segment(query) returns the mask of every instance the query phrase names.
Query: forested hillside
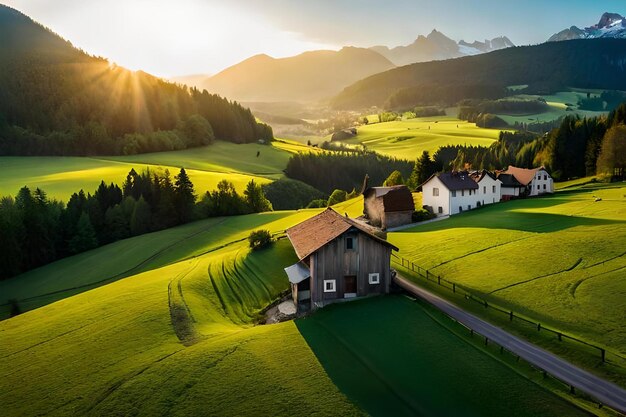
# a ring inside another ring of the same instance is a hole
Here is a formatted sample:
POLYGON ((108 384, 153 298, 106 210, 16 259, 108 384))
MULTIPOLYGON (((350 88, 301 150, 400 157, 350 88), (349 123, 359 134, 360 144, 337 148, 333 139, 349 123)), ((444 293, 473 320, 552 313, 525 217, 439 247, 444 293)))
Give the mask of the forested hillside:
POLYGON ((5 6, 0 6, 0 126, 0 155, 62 155, 127 154, 187 148, 211 143, 214 138, 243 143, 272 139, 272 129, 256 121, 250 110, 219 96, 167 82, 140 71, 135 72, 113 65, 103 58, 90 56, 22 14, 5 6))
MULTIPOLYGON (((481 55, 460 58, 452 60, 420 63, 398 68, 366 78, 347 88, 332 101, 335 108, 350 109, 358 109, 373 106, 383 106, 389 99, 394 105, 402 104, 409 108, 418 104, 431 104, 415 102, 422 97, 420 89, 425 88, 432 89, 436 86, 449 96, 449 91, 444 86, 489 86, 489 90, 500 87, 525 84, 547 86, 567 86, 587 88, 626 90, 626 40, 614 39, 596 39, 592 40, 577 40, 531 46, 509 48, 481 55), (415 94, 415 100, 410 99, 415 94)), ((480 98, 473 89, 469 89, 466 97, 453 96, 457 99, 470 98, 480 98)), ((428 97, 432 101, 437 102, 437 97, 428 97)), ((447 96, 438 101, 446 102, 447 96)))

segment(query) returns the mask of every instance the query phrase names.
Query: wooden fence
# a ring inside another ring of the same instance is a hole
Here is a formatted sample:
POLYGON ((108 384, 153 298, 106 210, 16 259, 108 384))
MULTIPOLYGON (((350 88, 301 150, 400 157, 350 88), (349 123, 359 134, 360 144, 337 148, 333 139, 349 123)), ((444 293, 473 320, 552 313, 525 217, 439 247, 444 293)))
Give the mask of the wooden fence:
MULTIPOLYGON (((607 358, 607 350, 603 347, 588 342, 559 330, 551 328, 541 323, 524 316, 509 309, 506 309, 473 294, 469 290, 458 284, 433 273, 426 269, 417 265, 411 261, 402 257, 392 253, 392 262, 410 272, 415 276, 425 279, 426 281, 434 283, 441 287, 461 295, 467 300, 476 303, 501 314, 507 316, 510 321, 519 320, 534 327, 540 332, 542 331, 554 334, 559 341, 570 340, 596 350, 601 358, 602 362, 606 362, 607 358)), ((613 355, 622 359, 626 359, 620 355, 614 352, 609 352, 613 355)))

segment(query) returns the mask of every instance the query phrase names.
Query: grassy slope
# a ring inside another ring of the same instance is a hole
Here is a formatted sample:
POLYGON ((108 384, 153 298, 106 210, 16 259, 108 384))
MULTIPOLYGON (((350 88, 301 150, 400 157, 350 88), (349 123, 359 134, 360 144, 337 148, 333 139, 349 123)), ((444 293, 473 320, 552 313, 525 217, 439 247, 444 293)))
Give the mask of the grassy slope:
POLYGON ((238 145, 224 142, 218 142, 212 146, 179 151, 155 153, 121 157, 94 158, 80 157, 0 157, 0 195, 15 195, 20 188, 26 185, 33 188, 38 187, 43 189, 52 197, 66 201, 71 194, 82 188, 87 192, 94 192, 101 180, 121 184, 132 167, 138 172, 147 167, 151 169, 168 169, 172 175, 176 175, 181 167, 190 168, 188 172, 198 193, 214 190, 219 181, 226 179, 234 183, 240 193, 245 187, 246 183, 253 179, 259 183, 266 183, 280 177, 289 157, 289 152, 276 147, 253 144, 238 145), (259 158, 255 155, 260 152, 259 158))
POLYGON ((626 355, 626 326, 623 309, 618 308, 626 296, 626 250, 620 242, 626 242, 626 188, 608 187, 606 189, 590 188, 558 193, 554 196, 503 203, 390 235, 390 240, 402 249, 401 255, 428 269, 433 273, 465 286, 490 301, 522 313, 542 322, 583 338, 606 346, 622 355, 626 355), (594 202, 596 196, 602 197, 602 201, 594 202))
POLYGON ((400 158, 413 160, 418 158, 424 150, 434 153, 440 146, 461 144, 488 146, 496 140, 499 134, 500 130, 478 128, 475 124, 445 116, 439 117, 421 118, 399 121, 373 124, 359 127, 357 137, 345 142, 355 144, 360 143, 365 145, 370 149, 381 153, 400 158))
POLYGON ((264 306, 276 297, 279 289, 288 287, 281 266, 296 257, 285 250, 285 241, 261 256, 268 256, 277 261, 269 270, 254 270, 260 277, 244 270, 241 276, 214 274, 207 281, 207 271, 221 268, 222 262, 237 264, 243 271, 251 262, 244 262, 245 256, 231 257, 233 250, 248 252, 243 243, 201 257, 146 272, 61 301, 1 323, 2 338, 10 342, 0 344, 0 361, 5 377, 1 382, 0 399, 5 415, 69 414, 116 415, 248 415, 252 413, 283 415, 290 411, 289 402, 302 401, 306 409, 327 415, 337 410, 344 415, 358 412, 331 383, 292 323, 269 327, 249 327, 260 306, 249 300, 255 299, 264 306), (228 309, 225 315, 215 291, 206 282, 215 282, 228 309), (303 381, 300 372, 306 372, 312 380, 303 381), (314 400, 323 395, 327 401, 320 403, 314 400), (17 384, 17 380, 29 380, 30 384, 17 384), (231 286, 239 291, 223 291, 231 286))
POLYGON ((371 415, 400 415, 527 416, 574 416, 587 414, 531 382, 455 335, 432 318, 424 307, 401 296, 390 296, 329 307, 311 317, 296 321, 299 329, 337 386, 371 415))
MULTIPOLYGON (((545 122, 555 120, 562 116, 575 115, 582 117, 596 117, 607 113, 582 110, 578 110, 578 101, 582 98, 586 98, 586 90, 577 90, 564 91, 549 95, 526 95, 522 94, 515 97, 527 99, 536 99, 541 98, 545 99, 550 108, 548 111, 540 114, 522 115, 511 115, 499 114, 497 115, 510 124, 514 124, 516 122, 523 123, 538 122, 536 121, 545 122), (573 111, 566 111, 567 106, 571 105, 573 111)), ((600 94, 603 90, 588 90, 596 94, 600 94)))
MULTIPOLYGON (((278 233, 314 214, 320 210, 302 210, 297 212, 286 211, 208 219, 166 230, 122 240, 85 253, 66 258, 8 280, 0 281, 0 319, 6 318, 9 313, 8 299, 17 299, 22 310, 31 310, 81 292, 136 274, 210 252, 228 243, 245 239, 251 230, 262 228, 278 233), (95 269, 92 265, 99 265, 95 269)), ((346 212, 355 217, 362 213, 362 199, 355 199, 341 204, 335 208, 341 213, 346 212)))
MULTIPOLYGON (((263 308, 289 287, 282 268, 296 260, 288 240, 283 239, 269 249, 251 254, 244 241, 228 244, 265 221, 264 228, 277 232, 317 212, 311 210, 232 218, 232 224, 201 222, 176 229, 179 237, 188 236, 194 225, 214 232, 200 233, 177 244, 174 252, 160 253, 137 271, 145 271, 0 322, 0 364, 4 377, 0 381, 0 398, 4 415, 208 415, 292 415, 294 411, 320 415, 352 415, 362 413, 333 384, 336 370, 322 368, 316 356, 325 361, 317 343, 305 332, 306 340, 293 322, 270 326, 253 326, 263 308)), ((335 335, 341 334, 367 352, 384 379, 392 382, 397 395, 384 394, 390 408, 397 397, 416 391, 410 380, 428 360, 421 357, 426 351, 447 352, 457 342, 411 306, 392 302, 379 317, 357 309, 338 319, 333 308, 320 314, 335 335), (376 328, 396 338, 391 345, 374 333, 360 332, 362 319, 374 320, 376 328), (383 349, 393 345, 399 356, 391 368, 380 367, 383 349), (410 340, 401 340, 404 329, 422 325, 420 332, 410 334, 410 340), (389 322, 404 323, 389 329, 389 322)), ((475 353, 475 360, 454 362, 456 368, 431 366, 421 369, 421 375, 432 372, 417 385, 446 389, 466 389, 449 378, 451 368, 468 379, 479 373, 487 376, 481 390, 471 389, 449 405, 441 404, 441 395, 431 399, 420 396, 426 407, 451 409, 467 399, 470 410, 503 410, 504 406, 518 414, 528 410, 565 410, 572 416, 577 411, 481 354, 475 353), (486 406, 471 399, 474 394, 494 391, 500 383, 489 383, 497 377, 532 395, 506 403, 489 396, 486 406)), ((113 272, 118 262, 105 247, 95 250, 82 265, 82 272, 99 267, 113 272)), ((43 267, 69 284, 75 280, 71 262, 43 267)), ((354 215, 361 209, 362 201, 358 198, 336 208, 354 215)), ((468 354, 468 348, 461 346, 453 354, 468 354)), ((370 301, 389 303, 393 298, 370 301)), ((158 232, 164 238, 173 231, 158 232)), ((134 245, 149 246, 148 240, 134 245)))

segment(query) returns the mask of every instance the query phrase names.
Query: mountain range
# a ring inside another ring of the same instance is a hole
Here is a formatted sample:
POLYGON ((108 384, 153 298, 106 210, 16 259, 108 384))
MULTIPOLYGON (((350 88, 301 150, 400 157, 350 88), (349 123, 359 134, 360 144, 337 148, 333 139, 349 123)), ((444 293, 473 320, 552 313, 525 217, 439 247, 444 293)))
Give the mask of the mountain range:
POLYGON ((384 107, 390 103, 392 107, 413 106, 420 104, 448 104, 441 97, 451 97, 451 103, 466 98, 481 98, 481 94, 492 95, 508 86, 526 84, 535 89, 540 88, 555 92, 566 86, 585 88, 626 90, 626 39, 603 39, 573 40, 565 42, 550 42, 538 45, 503 49, 486 54, 458 58, 445 61, 436 61, 412 64, 374 75, 349 86, 330 102, 336 108, 357 110, 374 106, 384 107), (464 90, 468 96, 462 97, 464 90))
POLYGON ((626 39, 626 18, 618 13, 612 13, 606 12, 601 17, 598 23, 589 27, 582 29, 574 25, 555 34, 548 39, 548 42, 560 41, 578 39, 614 38, 626 39))
POLYGON ((296 56, 277 59, 264 54, 256 55, 226 69, 215 75, 197 83, 198 87, 245 102, 270 102, 293 101, 303 102, 316 101, 333 96, 346 86, 366 77, 396 67, 388 59, 370 49, 351 47, 346 47, 338 51, 322 50, 305 52, 296 56))
POLYGON ((420 35, 414 42, 409 45, 390 48, 386 46, 376 46, 369 48, 384 56, 397 66, 401 66, 414 63, 455 58, 470 55, 475 55, 509 47, 515 46, 507 37, 503 36, 482 42, 476 41, 472 43, 468 43, 462 40, 457 43, 437 30, 433 30, 430 34, 426 36, 420 35))
POLYGON ((417 62, 448 59, 471 55, 475 55, 515 45, 508 38, 502 37, 482 42, 477 41, 470 44, 463 41, 457 42, 434 30, 427 36, 420 36, 410 45, 391 48, 384 46, 376 46, 369 48, 345 47, 338 51, 323 50, 311 51, 287 58, 274 58, 264 54, 256 55, 230 67, 213 76, 202 78, 197 75, 173 78, 173 81, 185 83, 245 102, 296 102, 305 103, 328 99, 339 93, 342 89, 366 77, 400 66, 417 62))

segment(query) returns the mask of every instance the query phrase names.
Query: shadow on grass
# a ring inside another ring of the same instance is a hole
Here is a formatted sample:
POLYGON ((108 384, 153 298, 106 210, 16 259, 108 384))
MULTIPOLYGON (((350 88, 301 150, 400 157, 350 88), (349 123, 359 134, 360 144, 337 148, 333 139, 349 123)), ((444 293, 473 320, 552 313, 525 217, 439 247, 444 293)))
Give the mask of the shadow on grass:
POLYGON ((385 296, 329 306, 304 319, 296 320, 296 326, 334 383, 352 401, 371 415, 401 415, 534 416, 587 415, 557 396, 545 390, 463 340, 435 320, 421 305, 402 296, 385 296))
POLYGON ((404 230, 397 233, 409 233, 435 231, 457 228, 471 228, 504 229, 531 232, 546 233, 559 231, 579 226, 597 226, 626 224, 626 220, 620 220, 602 219, 562 214, 534 212, 526 212, 521 210, 532 209, 534 210, 551 207, 570 202, 571 199, 555 197, 540 198, 499 203, 453 216, 446 220, 427 224, 404 230))

